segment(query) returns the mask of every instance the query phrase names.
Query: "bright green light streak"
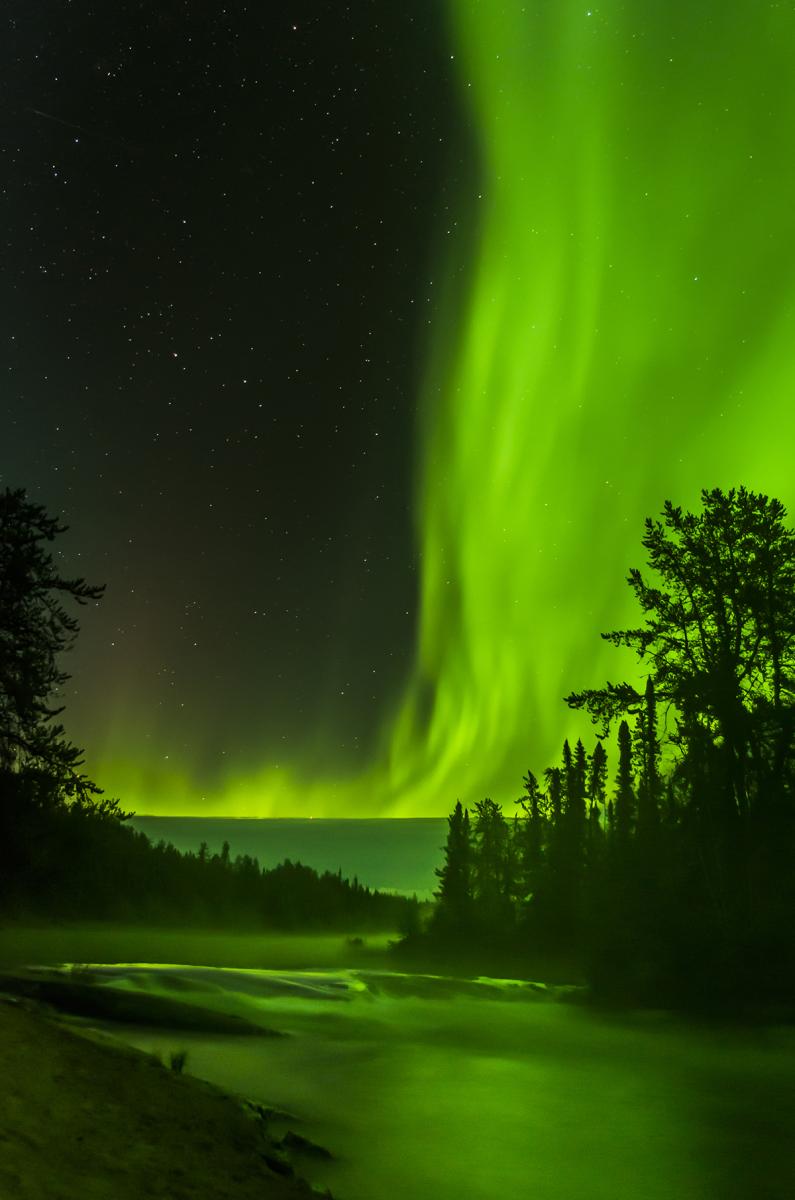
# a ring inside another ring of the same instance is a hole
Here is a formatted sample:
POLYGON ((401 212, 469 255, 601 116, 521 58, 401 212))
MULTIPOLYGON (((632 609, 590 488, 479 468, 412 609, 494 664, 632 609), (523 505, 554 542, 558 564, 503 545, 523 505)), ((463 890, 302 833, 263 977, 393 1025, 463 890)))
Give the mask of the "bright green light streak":
MULTIPOLYGON (((794 503, 792 464, 795 447, 795 162, 790 149, 795 120, 795 16, 790 8, 710 0, 589 6, 564 0, 449 0, 450 22, 463 102, 476 130, 482 172, 475 194, 460 199, 477 217, 475 245, 443 247, 452 292, 462 254, 474 255, 468 296, 438 318, 421 407, 416 515, 422 574, 415 678, 385 735, 383 754, 364 778, 307 782, 284 768, 266 767, 258 778, 234 779, 213 802, 215 811, 253 815, 440 814, 459 796, 471 803, 487 792, 509 801, 526 766, 544 769, 566 733, 585 731, 559 703, 565 691, 622 675, 624 666, 597 634, 630 618, 626 567, 639 562, 643 517, 659 511, 665 498, 694 506, 700 487, 746 485, 794 503)), ((187 811, 197 790, 185 782, 179 805, 162 794, 147 811, 187 811)))

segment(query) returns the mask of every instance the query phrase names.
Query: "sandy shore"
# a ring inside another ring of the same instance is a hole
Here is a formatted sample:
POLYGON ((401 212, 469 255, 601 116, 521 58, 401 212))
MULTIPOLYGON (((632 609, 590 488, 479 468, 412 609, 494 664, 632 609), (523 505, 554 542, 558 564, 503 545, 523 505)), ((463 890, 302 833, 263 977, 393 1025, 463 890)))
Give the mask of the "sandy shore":
POLYGON ((291 1200, 316 1194, 300 1178, 284 1178, 285 1163, 261 1121, 247 1114, 237 1100, 208 1084, 171 1071, 149 1056, 123 1046, 107 1036, 76 1029, 28 1002, 0 998, 0 1200, 291 1200))

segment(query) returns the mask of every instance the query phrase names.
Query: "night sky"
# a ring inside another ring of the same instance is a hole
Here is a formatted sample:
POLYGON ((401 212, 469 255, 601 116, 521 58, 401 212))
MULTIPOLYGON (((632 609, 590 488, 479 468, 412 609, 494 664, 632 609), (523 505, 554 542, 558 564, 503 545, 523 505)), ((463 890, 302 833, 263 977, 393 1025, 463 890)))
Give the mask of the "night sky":
POLYGON ((667 499, 693 506, 701 487, 747 485, 793 503, 795 335, 795 11, 791 4, 685 0, 589 5, 559 0, 411 0, 407 3, 61 3, 5 5, 0 58, 3 337, 0 484, 22 487, 72 527, 61 543, 64 569, 108 585, 101 605, 86 610, 65 696, 68 734, 87 750, 88 772, 136 811, 263 815, 435 815, 490 794, 509 803, 528 765, 540 773, 566 735, 588 731, 559 698, 623 670, 597 633, 629 618, 626 568, 639 562, 643 520, 667 499))

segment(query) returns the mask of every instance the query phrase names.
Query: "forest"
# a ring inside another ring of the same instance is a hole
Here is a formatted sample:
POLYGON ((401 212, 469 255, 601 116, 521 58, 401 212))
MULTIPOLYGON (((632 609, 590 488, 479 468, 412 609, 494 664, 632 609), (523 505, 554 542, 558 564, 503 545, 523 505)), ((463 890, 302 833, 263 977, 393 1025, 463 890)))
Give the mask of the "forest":
POLYGON ((704 491, 695 514, 666 503, 660 519, 647 519, 643 541, 647 568, 630 570, 628 583, 641 614, 637 627, 602 634, 606 641, 634 652, 637 666, 633 679, 570 693, 565 703, 588 714, 596 729, 593 748, 564 740, 560 760, 538 776, 528 770, 511 820, 492 798, 452 809, 433 908, 427 914, 412 898, 380 894, 335 875, 288 862, 266 871, 251 857, 199 850, 187 855, 132 830, 118 801, 105 796, 82 771, 82 752, 68 740, 54 700, 68 678, 56 660, 77 638, 78 622, 65 606, 99 600, 103 589, 58 574, 50 546, 64 529, 20 490, 0 495, 0 912, 13 917, 99 918, 251 928, 400 929, 395 959, 444 969, 582 979, 600 999, 634 1003, 704 1006, 791 1002, 795 985, 794 901, 795 539, 780 501, 743 489, 704 491))
POLYGON ((415 924, 416 900, 380 893, 330 872, 322 873, 290 860, 270 870, 262 869, 256 859, 246 855, 231 858, 228 844, 212 856, 203 844, 196 853, 181 853, 163 841, 154 846, 144 834, 131 828, 118 800, 105 796, 83 771, 83 752, 67 738, 57 699, 70 675, 59 666, 58 656, 73 645, 79 630, 78 621, 65 605, 81 606, 100 599, 103 591, 80 578, 63 578, 57 570, 51 546, 66 529, 21 489, 0 494, 0 916, 13 919, 106 920, 246 929, 297 929, 394 930, 415 924))
POLYGON ((740 1006, 791 1001, 795 987, 793 765, 795 661, 795 539, 780 501, 742 489, 703 491, 701 512, 689 513, 667 502, 660 520, 647 519, 643 541, 648 570, 632 569, 627 579, 642 617, 638 627, 602 634, 609 643, 635 651, 638 679, 572 693, 564 699, 571 708, 588 712, 597 729, 594 747, 563 742, 561 759, 538 776, 528 771, 512 820, 488 797, 469 810, 458 802, 449 818, 447 843, 430 925, 404 942, 403 953, 515 970, 554 969, 582 974, 598 998, 666 1005, 740 1006))

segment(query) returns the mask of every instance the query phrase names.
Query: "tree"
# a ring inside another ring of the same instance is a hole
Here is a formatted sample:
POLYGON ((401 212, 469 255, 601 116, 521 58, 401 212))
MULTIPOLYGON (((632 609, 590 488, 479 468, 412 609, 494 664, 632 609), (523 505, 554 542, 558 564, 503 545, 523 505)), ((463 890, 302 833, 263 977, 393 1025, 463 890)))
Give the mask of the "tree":
POLYGON ((588 824, 590 844, 592 849, 603 830, 600 824, 600 810, 605 811, 605 804, 607 777, 607 755, 601 740, 597 740, 590 762, 587 790, 589 801, 588 824))
POLYGON ((563 785, 563 816, 567 817, 571 810, 573 797, 576 790, 574 762, 568 739, 565 738, 562 749, 562 761, 561 774, 563 785))
POLYGON ((630 888, 622 912, 646 912, 647 922, 632 921, 637 943, 666 948, 663 956, 684 978, 686 962, 702 964, 704 979, 768 978, 773 989, 795 979, 795 944, 792 937, 792 856, 795 844, 795 534, 786 525, 782 502, 744 489, 702 491, 700 512, 690 513, 666 501, 661 520, 646 520, 644 541, 648 570, 631 569, 628 580, 644 618, 640 626, 601 635, 613 644, 634 650, 647 679, 645 694, 626 681, 567 696, 569 706, 587 709, 604 734, 618 718, 620 758, 615 814, 615 873, 630 888), (634 715, 637 792, 633 797, 632 741, 626 718, 634 715), (667 732, 662 757, 657 725, 658 706, 664 706, 667 732), (667 778, 662 778, 661 761, 667 762, 667 778))
POLYGON ((576 874, 582 864, 585 827, 585 802, 588 764, 585 749, 579 738, 573 754, 567 739, 563 742, 561 775, 563 790, 563 808, 556 832, 553 857, 557 867, 562 867, 576 874))
POLYGON ((465 932, 471 917, 472 890, 471 885, 471 865, 472 851, 469 815, 468 810, 463 808, 459 799, 448 819, 448 828, 444 865, 435 871, 440 883, 435 895, 438 902, 435 916, 437 925, 445 932, 465 932))
POLYGON ((578 739, 576 744, 572 762, 570 791, 567 799, 568 803, 567 817, 571 828, 572 843, 577 850, 581 849, 585 826, 588 765, 587 755, 582 740, 578 739))
POLYGON ((528 771, 512 838, 498 806, 488 799, 477 805, 473 843, 472 932, 483 944, 527 939, 525 948, 581 961, 598 993, 657 1003, 732 1004, 738 996, 768 1003, 773 995, 790 1002, 795 990, 795 875, 795 576, 795 534, 785 527, 782 504, 744 490, 702 492, 702 511, 691 515, 666 502, 661 521, 646 521, 647 573, 632 569, 628 581, 643 613, 640 627, 603 634, 610 643, 635 650, 646 687, 622 681, 567 696, 569 706, 588 711, 601 730, 590 760, 581 741, 564 743, 561 763, 545 772, 545 797, 540 796, 537 778, 528 771), (617 723, 618 763, 611 800, 607 800, 607 759, 603 742, 617 723))
POLYGON ((657 722, 656 699, 653 681, 650 676, 647 681, 642 705, 637 715, 636 728, 636 742, 639 771, 637 790, 637 825, 639 838, 648 842, 653 836, 658 825, 662 783, 660 772, 660 744, 657 734, 657 722))
POLYGON ((635 804, 635 797, 633 785, 633 759, 631 735, 627 721, 622 719, 618 732, 618 744, 619 760, 615 788, 614 806, 616 839, 620 847, 626 846, 634 826, 635 804))
POLYGON ((116 802, 94 800, 100 791, 80 771, 82 752, 67 740, 63 726, 55 720, 64 709, 53 704, 58 692, 70 676, 58 666, 58 655, 72 647, 79 629, 77 620, 64 606, 69 600, 80 606, 99 599, 105 589, 87 584, 83 578, 64 579, 56 568, 50 546, 66 528, 47 515, 44 508, 28 499, 24 490, 6 490, 0 497, 0 769, 6 793, 23 794, 28 802, 40 804, 68 798, 112 812, 116 802))
POLYGON ((475 804, 473 890, 481 919, 486 927, 493 926, 505 920, 509 912, 513 881, 510 877, 509 832, 501 807, 488 797, 475 804))
MULTIPOLYGON (((692 801, 707 810, 711 824, 746 823, 755 816, 780 812, 792 799, 795 716, 795 535, 784 525, 785 510, 780 501, 742 489, 702 491, 702 512, 688 513, 666 501, 661 520, 646 519, 644 542, 651 578, 634 567, 627 578, 644 616, 644 626, 601 635, 613 644, 632 648, 647 666, 655 697, 673 710, 677 723, 670 742, 680 750, 683 777, 690 777, 692 801)), ((629 683, 607 684, 604 688, 572 694, 566 700, 572 707, 585 708, 606 730, 614 718, 641 710, 644 698, 629 683)))
POLYGON ((545 768, 544 774, 547 785, 547 795, 553 831, 557 830, 560 824, 562 807, 563 781, 561 769, 557 767, 545 768))
POLYGON ((544 829, 543 797, 536 777, 529 769, 523 780, 524 795, 514 802, 521 807, 525 815, 520 825, 520 835, 519 866, 521 889, 525 899, 535 891, 543 859, 544 829))

